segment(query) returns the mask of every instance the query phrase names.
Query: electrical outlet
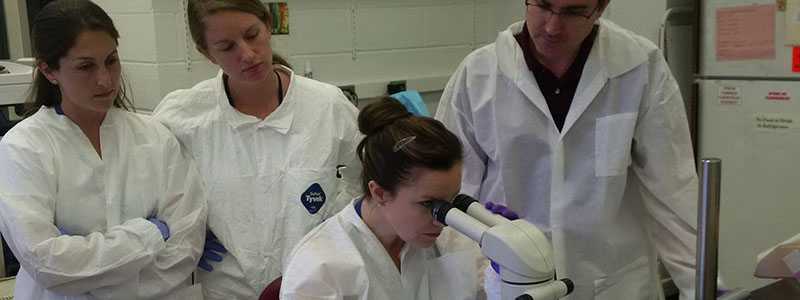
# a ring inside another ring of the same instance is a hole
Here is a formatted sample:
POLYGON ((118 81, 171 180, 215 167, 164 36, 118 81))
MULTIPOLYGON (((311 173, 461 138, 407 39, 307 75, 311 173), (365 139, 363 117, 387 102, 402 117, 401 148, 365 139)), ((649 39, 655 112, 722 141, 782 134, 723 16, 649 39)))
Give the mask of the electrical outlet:
POLYGON ((396 81, 391 81, 387 86, 387 94, 391 95, 396 93, 405 91, 406 89, 406 81, 404 80, 400 80, 396 81))

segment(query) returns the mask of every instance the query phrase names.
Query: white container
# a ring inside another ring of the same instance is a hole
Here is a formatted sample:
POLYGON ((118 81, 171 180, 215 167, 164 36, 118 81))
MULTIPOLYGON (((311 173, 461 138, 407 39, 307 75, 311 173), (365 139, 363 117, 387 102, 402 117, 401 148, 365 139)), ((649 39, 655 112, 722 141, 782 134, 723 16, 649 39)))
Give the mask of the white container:
POLYGON ((0 64, 11 73, 0 74, 0 105, 6 105, 21 104, 25 102, 27 95, 27 93, 33 78, 33 68, 30 66, 20 64, 8 61, 0 61, 0 64))

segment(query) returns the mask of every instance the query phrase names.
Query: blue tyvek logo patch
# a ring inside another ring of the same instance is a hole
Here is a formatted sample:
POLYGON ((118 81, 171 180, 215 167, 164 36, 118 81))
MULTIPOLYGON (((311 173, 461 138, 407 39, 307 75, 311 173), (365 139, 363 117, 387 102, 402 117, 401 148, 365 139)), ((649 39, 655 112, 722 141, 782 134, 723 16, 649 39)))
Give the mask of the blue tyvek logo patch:
POLYGON ((318 183, 313 183, 301 196, 301 201, 304 206, 310 214, 315 214, 322 208, 325 203, 326 199, 325 193, 321 187, 318 183))

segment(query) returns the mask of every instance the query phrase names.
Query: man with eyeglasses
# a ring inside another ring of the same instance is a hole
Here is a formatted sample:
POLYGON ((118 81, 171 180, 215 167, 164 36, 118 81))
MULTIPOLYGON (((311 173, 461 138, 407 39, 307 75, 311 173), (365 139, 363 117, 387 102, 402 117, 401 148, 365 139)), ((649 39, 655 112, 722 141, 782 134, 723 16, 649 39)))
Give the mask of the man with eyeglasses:
POLYGON ((681 292, 681 299, 694 299, 695 246, 698 185, 688 124, 679 89, 659 49, 648 40, 601 18, 609 0, 527 0, 525 20, 514 24, 500 34, 494 43, 474 51, 460 65, 445 88, 436 116, 462 139, 465 149, 462 191, 479 199, 502 203, 542 229, 552 240, 558 278, 571 277, 576 287, 570 299, 663 299, 656 258, 661 258, 681 292))

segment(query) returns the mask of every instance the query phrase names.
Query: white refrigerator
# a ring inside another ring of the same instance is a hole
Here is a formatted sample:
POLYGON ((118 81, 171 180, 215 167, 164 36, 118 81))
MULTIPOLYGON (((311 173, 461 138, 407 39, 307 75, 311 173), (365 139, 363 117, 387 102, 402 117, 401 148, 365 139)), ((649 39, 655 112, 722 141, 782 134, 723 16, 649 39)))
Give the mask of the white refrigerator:
POLYGON ((787 37, 787 30, 800 27, 800 13, 781 11, 775 0, 700 0, 697 7, 701 12, 700 16, 698 68, 696 77, 698 102, 697 109, 697 158, 716 157, 722 160, 719 256, 719 272, 728 287, 741 287, 754 290, 773 281, 753 278, 758 253, 800 232, 800 74, 794 64, 800 64, 793 56, 792 37, 787 37))

